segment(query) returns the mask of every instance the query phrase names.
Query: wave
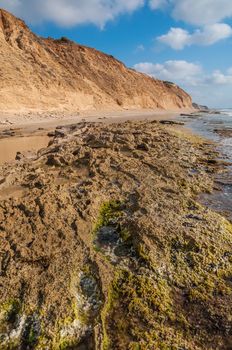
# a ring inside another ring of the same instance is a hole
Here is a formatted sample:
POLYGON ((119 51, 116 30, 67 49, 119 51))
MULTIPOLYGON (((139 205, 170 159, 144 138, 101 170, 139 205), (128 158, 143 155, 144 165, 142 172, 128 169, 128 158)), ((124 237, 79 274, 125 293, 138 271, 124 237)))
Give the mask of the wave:
POLYGON ((232 117, 232 109, 220 109, 220 112, 225 115, 230 116, 232 117))

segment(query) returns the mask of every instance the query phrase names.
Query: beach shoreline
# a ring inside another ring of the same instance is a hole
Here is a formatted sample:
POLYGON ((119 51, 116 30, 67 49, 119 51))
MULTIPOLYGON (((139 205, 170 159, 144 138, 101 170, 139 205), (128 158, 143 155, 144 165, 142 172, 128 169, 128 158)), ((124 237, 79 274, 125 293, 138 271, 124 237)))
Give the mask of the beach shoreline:
POLYGON ((0 165, 7 161, 10 162, 14 161, 16 157, 29 156, 36 153, 40 148, 47 147, 49 141, 49 137, 52 137, 56 129, 85 122, 88 123, 101 123, 107 125, 119 123, 120 124, 128 121, 132 122, 141 121, 159 121, 175 123, 175 120, 179 118, 182 113, 190 113, 190 110, 171 111, 157 110, 123 110, 119 111, 86 111, 81 114, 76 115, 64 113, 52 115, 48 113, 36 114, 31 114, 29 119, 27 114, 16 114, 13 116, 7 118, 6 115, 0 115, 0 120, 3 124, 0 123, 0 150, 2 150, 0 157, 0 165), (7 125, 3 122, 7 120, 7 125))
POLYGON ((144 119, 152 120, 156 119, 158 120, 168 118, 173 118, 178 116, 182 113, 190 113, 194 111, 189 109, 171 110, 148 110, 136 109, 134 110, 115 110, 109 111, 105 110, 93 111, 85 111, 73 113, 67 112, 38 112, 18 113, 19 112, 6 113, 0 112, 0 130, 7 128, 21 128, 30 131, 40 127, 50 129, 60 125, 67 125, 80 122, 84 120, 87 122, 105 122, 109 123, 114 122, 122 122, 128 120, 146 120, 144 119))
MULTIPOLYGON (((24 158, 33 159, 41 148, 46 148, 60 130, 67 130, 71 127, 83 123, 95 123, 97 125, 101 124, 105 125, 122 124, 128 122, 152 122, 165 123, 168 129, 169 123, 171 128, 180 139, 184 135, 191 140, 202 142, 203 139, 206 143, 211 143, 216 150, 219 145, 217 141, 210 140, 209 135, 202 135, 203 125, 202 123, 201 133, 196 127, 192 127, 193 123, 197 125, 206 115, 212 115, 213 111, 205 112, 185 110, 178 111, 131 110, 127 111, 89 111, 75 116, 65 115, 62 117, 52 119, 45 113, 38 122, 38 114, 34 115, 33 119, 27 120, 23 114, 20 125, 20 118, 10 127, 6 127, 0 126, 0 150, 2 150, 0 157, 0 166, 5 163, 13 163, 17 164, 17 160, 24 158)), ((226 163, 224 163, 225 171, 219 177, 215 177, 215 188, 214 195, 206 195, 202 196, 202 202, 210 206, 215 207, 214 201, 220 199, 219 206, 215 208, 220 212, 220 206, 222 206, 221 213, 230 218, 232 214, 225 212, 227 197, 223 197, 224 187, 216 185, 220 182, 229 183, 225 181, 226 171, 226 163)), ((222 150, 218 150, 218 158, 223 157, 222 150)), ((217 111, 216 116, 220 115, 217 111)))

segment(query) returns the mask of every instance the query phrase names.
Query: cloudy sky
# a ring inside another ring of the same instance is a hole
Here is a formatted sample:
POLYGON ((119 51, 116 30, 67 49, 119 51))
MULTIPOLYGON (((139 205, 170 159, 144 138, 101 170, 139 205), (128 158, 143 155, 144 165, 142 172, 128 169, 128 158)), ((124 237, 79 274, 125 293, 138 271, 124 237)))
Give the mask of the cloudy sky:
POLYGON ((194 101, 214 107, 232 107, 232 0, 39 0, 0 0, 0 7, 4 8, 27 21, 30 27, 39 35, 57 37, 66 36, 77 42, 93 47, 113 55, 123 61, 129 66, 158 78, 175 82, 192 94, 194 101))

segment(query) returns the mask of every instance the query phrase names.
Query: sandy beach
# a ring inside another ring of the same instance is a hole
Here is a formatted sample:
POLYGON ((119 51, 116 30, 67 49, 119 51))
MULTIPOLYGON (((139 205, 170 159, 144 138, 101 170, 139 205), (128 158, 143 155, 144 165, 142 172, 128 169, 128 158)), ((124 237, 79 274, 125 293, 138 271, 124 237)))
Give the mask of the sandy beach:
POLYGON ((105 124, 120 123, 127 121, 160 120, 173 119, 180 115, 180 112, 172 111, 131 110, 129 111, 99 111, 85 112, 76 115, 72 114, 56 113, 58 114, 34 113, 29 115, 27 114, 16 114, 8 115, 0 114, 0 164, 5 162, 14 160, 17 152, 26 154, 38 151, 40 149, 47 146, 49 142, 48 134, 53 132, 59 126, 66 126, 79 123, 84 121, 97 123, 100 122, 105 124))
POLYGON ((0 130, 10 127, 17 128, 28 129, 29 131, 41 127, 48 129, 53 128, 61 124, 66 125, 84 120, 90 122, 96 122, 103 121, 108 123, 115 122, 119 122, 129 120, 146 120, 173 118, 181 113, 188 113, 194 111, 193 109, 171 110, 139 110, 116 110, 108 111, 104 110, 94 111, 86 111, 73 113, 63 112, 52 112, 48 113, 44 112, 37 112, 17 113, 19 112, 4 113, 0 112, 0 130))
POLYGON ((32 1, 24 0, 0 1, 0 350, 232 350, 232 119, 231 96, 232 72, 228 52, 231 36, 232 5, 228 1, 158 0, 32 1))

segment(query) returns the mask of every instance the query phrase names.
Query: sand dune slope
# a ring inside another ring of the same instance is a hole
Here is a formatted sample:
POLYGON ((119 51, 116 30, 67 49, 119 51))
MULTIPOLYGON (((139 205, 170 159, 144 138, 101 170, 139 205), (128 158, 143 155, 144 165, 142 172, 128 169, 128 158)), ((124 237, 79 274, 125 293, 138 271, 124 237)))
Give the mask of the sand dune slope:
POLYGON ((133 108, 172 109, 189 108, 193 106, 190 96, 174 84, 157 80, 128 68, 122 63, 110 56, 93 49, 79 45, 65 38, 54 40, 50 38, 44 39, 33 34, 24 22, 5 11, 0 9, 0 111, 16 110, 21 111, 32 109, 57 110, 66 110, 70 111, 133 108))

